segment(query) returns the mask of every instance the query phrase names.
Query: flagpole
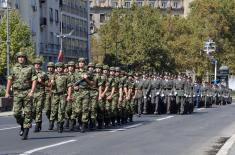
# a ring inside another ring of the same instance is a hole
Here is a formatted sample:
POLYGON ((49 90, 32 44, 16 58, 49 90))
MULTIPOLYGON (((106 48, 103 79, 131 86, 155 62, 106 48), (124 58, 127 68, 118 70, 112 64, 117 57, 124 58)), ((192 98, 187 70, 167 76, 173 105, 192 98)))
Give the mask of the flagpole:
POLYGON ((62 19, 62 6, 61 8, 61 23, 59 24, 61 24, 60 28, 61 26, 60 31, 60 50, 63 51, 63 33, 62 28, 63 24, 62 19))

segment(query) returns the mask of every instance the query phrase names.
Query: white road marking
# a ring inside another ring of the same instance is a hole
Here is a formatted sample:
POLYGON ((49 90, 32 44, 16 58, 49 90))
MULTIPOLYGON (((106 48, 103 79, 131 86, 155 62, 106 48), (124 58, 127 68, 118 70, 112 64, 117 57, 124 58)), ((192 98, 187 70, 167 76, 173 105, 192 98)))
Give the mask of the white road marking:
MULTIPOLYGON (((13 129, 18 128, 20 128, 20 126, 13 126, 15 127, 2 128, 0 130, 1 131, 13 129)), ((36 124, 31 124, 34 126, 36 124)))
POLYGON ((205 109, 207 108, 199 108, 195 110, 200 111, 205 109))
POLYGON ((21 126, 17 126, 13 127, 5 128, 0 129, 0 131, 2 131, 12 129, 19 128, 21 126))
POLYGON ((166 116, 168 117, 164 117, 162 118, 156 119, 156 121, 160 121, 172 118, 175 116, 166 116))
POLYGON ((110 131, 108 131, 112 133, 113 132, 121 131, 125 131, 125 130, 137 127, 143 125, 142 123, 138 123, 138 124, 128 126, 121 128, 117 129, 113 129, 110 131))
POLYGON ((73 142, 77 141, 78 140, 67 140, 69 141, 65 141, 58 143, 46 146, 33 149, 25 152, 19 155, 28 155, 38 151, 44 150, 49 148, 58 146, 73 142))

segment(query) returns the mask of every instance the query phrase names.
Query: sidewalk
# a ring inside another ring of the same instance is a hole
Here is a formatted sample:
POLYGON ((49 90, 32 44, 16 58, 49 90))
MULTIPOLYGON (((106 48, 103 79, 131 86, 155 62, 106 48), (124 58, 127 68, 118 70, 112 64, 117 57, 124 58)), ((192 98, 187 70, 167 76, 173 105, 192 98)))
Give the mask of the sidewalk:
POLYGON ((14 114, 13 113, 12 111, 7 111, 9 112, 0 112, 0 117, 6 116, 10 116, 14 114))

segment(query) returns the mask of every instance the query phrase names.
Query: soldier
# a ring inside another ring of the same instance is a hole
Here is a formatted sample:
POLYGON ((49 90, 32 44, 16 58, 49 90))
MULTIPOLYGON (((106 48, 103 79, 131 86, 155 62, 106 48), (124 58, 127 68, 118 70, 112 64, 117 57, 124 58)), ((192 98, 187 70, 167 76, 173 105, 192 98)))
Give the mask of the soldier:
POLYGON ((128 88, 127 86, 128 92, 126 97, 127 103, 126 108, 128 117, 130 122, 134 121, 133 120, 133 116, 135 108, 135 104, 134 102, 135 96, 134 98, 135 92, 135 87, 134 78, 132 73, 129 73, 128 76, 128 85, 127 83, 128 88))
POLYGON ((148 78, 148 74, 144 74, 143 77, 142 81, 143 80, 142 90, 143 92, 143 103, 144 101, 143 108, 143 114, 147 114, 148 101, 150 90, 151 85, 149 84, 151 84, 149 79, 148 78))
POLYGON ((208 82, 204 82, 203 84, 202 91, 202 101, 204 102, 204 106, 207 107, 211 106, 211 105, 210 102, 211 104, 210 98, 211 100, 210 95, 210 90, 209 83, 208 82))
POLYGON ((10 89, 12 85, 13 87, 13 92, 14 98, 13 102, 14 116, 16 118, 16 122, 21 126, 20 132, 20 136, 23 136, 21 140, 26 140, 28 137, 29 128, 31 128, 32 124, 32 116, 33 94, 35 90, 37 81, 37 77, 35 71, 33 67, 27 64, 27 56, 26 54, 22 52, 18 52, 16 55, 17 63, 13 68, 11 75, 8 78, 5 97, 10 97, 10 89))
POLYGON ((172 80, 169 78, 171 77, 166 75, 163 82, 164 96, 164 107, 166 107, 166 111, 168 115, 169 114, 171 113, 172 102, 172 98, 174 90, 174 84, 173 80, 172 80))
POLYGON ((66 74, 64 74, 64 65, 62 62, 58 62, 55 66, 57 70, 57 75, 56 73, 50 82, 50 83, 52 86, 52 91, 53 95, 52 97, 51 112, 50 117, 49 130, 53 130, 54 124, 54 123, 57 119, 57 128, 59 133, 61 133, 63 132, 63 128, 65 115, 66 103, 66 99, 68 87, 68 78, 66 74))
POLYGON ((68 68, 68 64, 64 64, 64 72, 66 75, 69 71, 68 68))
POLYGON ((98 92, 98 83, 100 76, 96 74, 94 68, 95 70, 95 65, 93 63, 89 63, 88 66, 88 72, 90 72, 92 76, 93 85, 89 88, 91 88, 90 93, 90 105, 89 109, 90 113, 90 129, 92 130, 96 129, 96 124, 97 112, 97 108, 98 92))
POLYGON ((142 112, 143 95, 142 86, 143 88, 143 81, 140 79, 141 75, 141 74, 136 73, 134 77, 135 86, 135 90, 134 99, 135 105, 137 105, 137 109, 138 117, 140 117, 142 112))
POLYGON ((178 78, 175 82, 175 91, 176 99, 176 103, 178 107, 178 110, 179 114, 186 114, 186 108, 185 99, 187 96, 186 92, 187 90, 186 81, 183 79, 182 78, 179 74, 178 77, 178 78))
POLYGON ((201 85, 197 82, 195 82, 193 90, 194 90, 194 99, 195 105, 198 109, 200 107, 201 97, 201 85))
POLYGON ((193 113, 194 108, 193 99, 193 85, 191 77, 188 77, 187 80, 187 93, 186 91, 187 96, 187 100, 188 106, 187 111, 189 114, 193 113))
MULTIPOLYGON (((71 99, 67 99, 66 109, 65 116, 66 121, 65 122, 65 127, 68 128, 70 127, 68 126, 73 126, 76 124, 72 124, 71 120, 72 110, 72 106, 74 102, 73 98, 71 99), (71 124, 69 123, 70 121, 71 123, 71 124)), ((72 87, 70 87, 70 85, 76 82, 75 79, 74 73, 75 71, 75 62, 73 61, 69 61, 68 64, 68 82, 69 86, 67 86, 71 88, 69 90, 69 92, 70 90, 73 95, 73 91, 72 87)), ((72 127, 71 127, 72 129, 74 128, 72 127)))
MULTIPOLYGON (((118 125, 120 124, 120 120, 121 118, 121 123, 123 124, 127 123, 128 115, 128 113, 127 108, 130 101, 129 102, 128 95, 128 86, 130 81, 129 80, 127 76, 126 77, 126 72, 124 71, 120 71, 120 77, 118 74, 119 78, 119 97, 118 106, 117 121, 118 125)), ((118 69, 117 67, 116 69, 118 69)))
MULTIPOLYGON (((75 89, 74 97, 76 98, 72 108, 73 110, 71 117, 72 122, 76 122, 76 118, 78 118, 78 121, 81 127, 81 132, 84 133, 88 125, 89 117, 89 112, 90 94, 90 85, 91 87, 93 83, 90 78, 92 77, 87 73, 87 72, 85 69, 85 60, 84 58, 80 58, 78 59, 79 65, 79 71, 75 72, 75 80, 77 84, 74 84, 74 91, 75 89)), ((69 92, 68 94, 68 98, 69 100, 72 96, 71 92, 69 92)), ((70 87, 71 89, 71 84, 70 87)))
POLYGON ((151 89, 150 87, 151 93, 151 103, 154 104, 154 112, 155 116, 157 114, 159 114, 159 108, 160 100, 160 96, 162 89, 162 81, 159 77, 159 76, 154 75, 152 80, 151 81, 151 89))
POLYGON ((34 118, 36 123, 34 132, 38 132, 41 131, 42 119, 42 112, 43 106, 45 99, 45 90, 46 82, 48 81, 48 77, 47 77, 46 73, 41 70, 42 60, 41 60, 37 58, 37 59, 34 60, 34 67, 36 72, 37 78, 37 84, 34 95, 34 99, 33 104, 34 102, 33 109, 33 118, 34 118))
POLYGON ((52 86, 48 85, 54 76, 54 74, 55 66, 53 62, 48 62, 47 67, 47 73, 48 81, 49 81, 46 87, 46 91, 45 102, 44 107, 46 115, 48 119, 49 120, 50 120, 51 108, 51 95, 52 97, 51 87, 52 86))

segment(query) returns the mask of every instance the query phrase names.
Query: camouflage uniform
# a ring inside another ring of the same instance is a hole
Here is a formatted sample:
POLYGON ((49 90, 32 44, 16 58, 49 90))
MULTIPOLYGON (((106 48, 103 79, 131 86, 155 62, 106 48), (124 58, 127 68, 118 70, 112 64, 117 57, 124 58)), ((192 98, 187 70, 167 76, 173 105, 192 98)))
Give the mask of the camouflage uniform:
POLYGON ((184 79, 180 79, 175 80, 175 89, 176 99, 176 103, 178 107, 178 112, 181 114, 186 114, 186 103, 185 103, 187 87, 186 82, 184 79))
MULTIPOLYGON (((35 132, 39 132, 41 130, 42 116, 42 111, 45 99, 45 84, 48 79, 46 73, 41 70, 37 71, 36 72, 37 78, 42 80, 41 81, 40 83, 38 80, 34 95, 33 108, 33 118, 34 118, 36 123, 35 128, 35 132)), ((38 64, 42 65, 42 61, 37 59, 34 62, 34 64, 38 64)))
MULTIPOLYGON (((48 119, 49 120, 50 120, 51 108, 51 98, 52 94, 51 90, 51 86, 47 85, 46 88, 45 97, 45 101, 44 108, 46 115, 48 119)), ((46 84, 49 84, 51 79, 54 77, 54 72, 47 72, 48 83, 46 84)), ((53 62, 48 62, 47 67, 52 67, 54 68, 55 66, 53 62)))
MULTIPOLYGON (((135 96, 134 101, 136 106, 137 104, 137 111, 139 118, 141 115, 142 111, 143 95, 143 90, 142 92, 143 85, 143 81, 139 79, 135 79, 135 87, 134 85, 135 89, 135 94, 134 98, 135 96)), ((138 75, 135 76, 138 77, 138 75)))
MULTIPOLYGON (((14 98, 13 102, 13 106, 14 116, 16 118, 16 122, 20 125, 21 125, 21 131, 25 131, 20 135, 24 135, 23 140, 27 139, 29 128, 31 128, 32 124, 32 114, 33 102, 33 98, 28 96, 28 92, 29 93, 32 86, 32 81, 38 80, 34 69, 33 66, 32 66, 25 64, 21 64, 17 63, 17 64, 13 66, 12 72, 8 79, 12 81, 13 93, 14 98)), ((15 56, 20 57, 24 56, 27 60, 27 56, 24 53, 20 52, 15 56)))
POLYGON ((151 84, 149 79, 145 78, 147 79, 143 79, 142 81, 143 83, 142 87, 143 95, 143 100, 144 104, 143 105, 143 114, 147 114, 147 110, 148 106, 147 103, 148 105, 148 101, 150 90, 151 84))
MULTIPOLYGON (((54 83, 52 83, 52 94, 53 92, 51 108, 50 123, 52 123, 53 124, 55 120, 57 120, 58 130, 60 133, 63 132, 63 127, 65 115, 66 104, 66 100, 68 84, 68 79, 67 75, 62 72, 57 72, 59 73, 55 74, 53 79, 54 81, 54 83)), ((58 62, 56 65, 57 69, 59 67, 63 68, 63 63, 58 62)))
POLYGON ((133 99, 135 92, 135 84, 133 79, 130 79, 130 77, 133 78, 133 77, 132 73, 130 73, 128 74, 129 78, 127 86, 128 90, 128 97, 127 104, 125 109, 127 110, 127 114, 130 122, 134 121, 133 120, 133 116, 135 111, 135 106, 134 97, 133 99))

